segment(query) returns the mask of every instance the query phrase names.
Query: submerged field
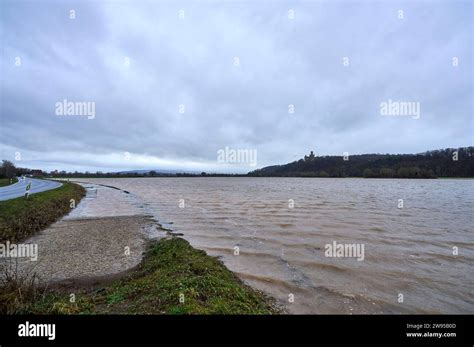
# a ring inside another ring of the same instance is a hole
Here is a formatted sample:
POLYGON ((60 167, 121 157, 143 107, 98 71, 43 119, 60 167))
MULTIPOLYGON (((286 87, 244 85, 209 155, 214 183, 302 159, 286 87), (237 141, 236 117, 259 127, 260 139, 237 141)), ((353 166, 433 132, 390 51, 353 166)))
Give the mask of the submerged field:
MULTIPOLYGON (((189 241, 193 247, 205 250, 208 254, 221 257, 225 265, 247 283, 277 299, 291 313, 361 314, 366 313, 473 313, 472 286, 465 278, 472 270, 474 255, 473 224, 474 180, 445 179, 439 180, 401 179, 212 177, 178 178, 138 178, 82 179, 86 181, 114 186, 128 191, 140 208, 189 241), (362 256, 327 256, 326 248, 334 243, 365 248, 362 256), (398 302, 398 293, 403 293, 404 303, 398 302)), ((110 202, 107 209, 114 209, 114 203, 110 202)))

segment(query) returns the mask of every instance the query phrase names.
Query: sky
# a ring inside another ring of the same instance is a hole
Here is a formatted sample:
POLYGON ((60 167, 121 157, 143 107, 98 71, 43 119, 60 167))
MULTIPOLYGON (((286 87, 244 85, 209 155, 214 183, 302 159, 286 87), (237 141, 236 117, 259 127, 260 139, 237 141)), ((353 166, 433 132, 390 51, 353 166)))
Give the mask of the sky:
POLYGON ((148 169, 242 173, 269 165, 284 164, 301 158, 311 150, 317 155, 332 155, 372 153, 417 153, 433 149, 474 146, 473 101, 473 3, 469 1, 270 1, 258 3, 249 1, 68 1, 4 1, 0 2, 1 70, 0 159, 12 160, 17 166, 44 170, 113 171, 148 169), (380 111, 383 103, 392 105, 389 114, 380 111), (218 156, 223 150, 228 154, 223 158, 218 156))

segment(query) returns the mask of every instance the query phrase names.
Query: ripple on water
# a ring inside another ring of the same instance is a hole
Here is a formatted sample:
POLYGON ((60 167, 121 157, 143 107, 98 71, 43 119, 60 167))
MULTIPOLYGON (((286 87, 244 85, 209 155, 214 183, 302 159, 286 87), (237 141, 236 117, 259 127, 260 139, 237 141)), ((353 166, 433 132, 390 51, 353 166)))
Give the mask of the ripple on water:
MULTIPOLYGON (((173 222, 172 229, 182 233, 193 245, 221 258, 227 266, 247 282, 277 298, 290 312, 303 313, 474 313, 474 303, 468 294, 472 292, 474 273, 474 234, 473 230, 474 180, 392 180, 267 178, 124 178, 114 179, 86 180, 93 185, 99 182, 128 190, 141 206, 115 211, 113 201, 100 201, 100 190, 95 204, 100 213, 143 213, 154 216, 159 221, 173 222), (365 247, 365 261, 347 258, 325 258, 325 245, 334 241, 341 243, 363 243, 365 247), (403 305, 398 304, 397 296, 402 291, 406 299, 403 305), (404 198, 404 209, 397 209, 399 198, 404 198), (186 206, 180 209, 177 202, 183 198, 186 206), (453 248, 459 246, 459 256, 453 256, 453 248), (296 295, 293 303, 288 302, 288 294, 296 295), (294 199, 294 208, 289 208, 288 199, 294 199), (233 252, 236 245, 241 249, 237 257, 233 252)), ((82 215, 92 215, 95 211, 81 211, 82 215)))

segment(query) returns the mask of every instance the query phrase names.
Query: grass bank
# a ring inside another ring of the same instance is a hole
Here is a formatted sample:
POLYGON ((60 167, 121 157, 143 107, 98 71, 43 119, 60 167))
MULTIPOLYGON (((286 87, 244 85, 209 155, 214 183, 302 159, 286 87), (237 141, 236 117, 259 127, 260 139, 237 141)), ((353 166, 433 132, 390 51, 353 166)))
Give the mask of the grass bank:
POLYGON ((71 210, 71 199, 74 199, 76 206, 85 194, 85 189, 81 186, 71 183, 64 183, 62 187, 48 191, 30 195, 28 199, 22 197, 5 201, 0 201, 0 242, 4 242, 8 240, 11 242, 18 242, 23 240, 37 232, 45 228, 66 214, 71 210))
POLYGON ((6 186, 17 182, 17 179, 15 178, 14 177, 13 182, 11 179, 7 178, 0 178, 0 187, 6 186))
POLYGON ((209 256, 203 251, 195 249, 184 239, 173 237, 158 241, 152 245, 138 268, 121 279, 115 280, 104 286, 98 286, 54 291, 32 288, 30 280, 25 280, 21 283, 15 283, 9 288, 4 286, 0 291, 0 313, 7 314, 271 314, 280 312, 271 299, 244 284, 216 258, 209 256), (75 302, 71 304, 70 297, 71 293, 75 293, 75 302), (26 294, 18 296, 19 292, 26 294))

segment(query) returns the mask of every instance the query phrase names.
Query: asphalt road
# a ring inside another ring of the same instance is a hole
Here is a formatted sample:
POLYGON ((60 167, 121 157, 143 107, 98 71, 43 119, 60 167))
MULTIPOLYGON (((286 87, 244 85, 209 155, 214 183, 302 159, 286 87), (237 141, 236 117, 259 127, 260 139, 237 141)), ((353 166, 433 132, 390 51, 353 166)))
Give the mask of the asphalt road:
POLYGON ((27 184, 31 181, 30 194, 33 194, 53 189, 60 187, 62 184, 58 182, 47 180, 42 180, 30 178, 26 177, 24 180, 20 179, 17 183, 2 187, 0 187, 0 201, 2 201, 20 197, 24 196, 26 189, 27 184))

